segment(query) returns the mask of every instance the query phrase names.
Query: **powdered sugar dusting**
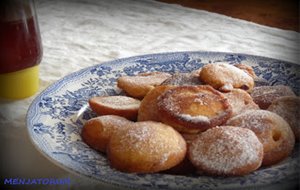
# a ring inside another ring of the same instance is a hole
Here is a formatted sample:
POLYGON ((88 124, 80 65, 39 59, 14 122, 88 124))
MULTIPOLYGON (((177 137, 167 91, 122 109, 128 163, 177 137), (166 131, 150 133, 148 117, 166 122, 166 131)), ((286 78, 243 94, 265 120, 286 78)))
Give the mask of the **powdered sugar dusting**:
POLYGON ((178 86, 187 85, 200 85, 201 83, 201 82, 198 77, 199 73, 198 74, 190 73, 175 73, 169 78, 165 80, 162 84, 163 85, 174 85, 178 86))
POLYGON ((233 89, 233 87, 236 88, 242 88, 246 90, 252 89, 254 84, 253 78, 250 76, 244 71, 234 66, 227 63, 220 62, 220 63, 213 64, 209 64, 203 67, 203 68, 200 74, 201 79, 210 84, 216 88, 218 88, 221 90, 225 91, 229 91, 233 89))
POLYGON ((230 77, 227 76, 223 78, 223 79, 227 81, 226 84, 232 84, 239 83, 244 81, 248 81, 252 79, 246 72, 232 65, 230 65, 227 63, 216 63, 214 69, 215 67, 217 71, 215 72, 219 73, 223 73, 221 72, 225 69, 231 73, 230 77))
POLYGON ((165 94, 158 97, 158 105, 169 112, 171 114, 186 121, 194 123, 209 123, 211 119, 207 116, 199 114, 197 115, 192 115, 188 113, 183 113, 186 112, 182 109, 184 104, 190 104, 189 107, 192 104, 197 107, 204 106, 208 106, 208 102, 211 101, 211 95, 201 92, 194 93, 193 91, 191 95, 189 95, 189 93, 188 89, 186 92, 182 91, 177 93, 175 93, 174 89, 173 89, 166 91, 165 94), (189 102, 190 99, 193 98, 192 102, 189 102), (164 96, 166 97, 168 98, 164 98, 164 96))
POLYGON ((90 121, 94 121, 93 120, 97 121, 103 125, 105 127, 102 127, 103 133, 108 132, 110 132, 114 130, 111 128, 116 128, 116 130, 121 128, 125 128, 131 121, 127 120, 127 119, 120 116, 114 115, 102 115, 104 116, 100 116, 90 119, 90 121))
POLYGON ((227 93, 223 93, 224 95, 227 99, 232 108, 232 116, 238 115, 239 114, 243 112, 243 111, 255 109, 255 110, 259 109, 258 105, 254 103, 251 97, 248 93, 243 90, 237 89, 233 89, 232 91, 227 93))
POLYGON ((238 169, 247 165, 257 163, 261 163, 262 144, 259 141, 255 134, 251 130, 240 128, 228 126, 222 126, 213 128, 201 134, 192 144, 190 150, 191 156, 195 164, 202 166, 202 167, 220 174, 234 173, 238 169))
POLYGON ((124 96, 110 96, 108 97, 101 97, 100 101, 98 102, 104 106, 109 107, 115 109, 138 109, 140 105, 140 101, 136 99, 130 97, 124 96))
POLYGON ((275 117, 273 113, 268 111, 262 110, 249 110, 232 118, 227 121, 227 125, 231 125, 241 127, 250 129, 259 134, 269 129, 270 127, 268 123, 269 122, 263 122, 269 119, 270 118, 275 117))
POLYGON ((200 105, 208 105, 208 103, 204 100, 206 100, 206 96, 209 96, 207 94, 203 93, 198 93, 196 99, 195 97, 194 102, 199 104, 200 105))
POLYGON ((143 141, 144 141, 150 138, 151 134, 151 133, 148 127, 144 126, 142 126, 136 129, 129 130, 126 137, 127 138, 133 139, 138 141, 135 145, 139 145, 139 143, 137 143, 143 141))
POLYGON ((115 115, 102 115, 104 116, 99 116, 91 119, 96 119, 97 121, 97 119, 101 122, 109 124, 123 125, 127 123, 131 123, 132 122, 123 117, 115 115))
POLYGON ((289 86, 281 85, 277 85, 273 86, 259 86, 254 88, 252 93, 251 94, 252 97, 255 103, 257 103, 261 109, 267 109, 271 104, 274 101, 280 97, 289 96, 296 96, 295 94, 289 86))
POLYGON ((159 97, 158 102, 158 108, 160 112, 166 115, 166 117, 161 119, 164 122, 171 125, 176 129, 181 132, 196 131, 203 131, 210 127, 214 127, 223 123, 230 117, 231 112, 231 108, 223 95, 208 85, 199 85, 197 86, 183 86, 175 87, 167 91, 159 97))
MULTIPOLYGON (((170 139, 171 134, 175 133, 174 129, 170 127, 165 128, 165 127, 162 128, 153 122, 144 122, 138 122, 136 126, 128 130, 126 134, 123 136, 122 141, 125 143, 121 143, 128 145, 128 141, 131 145, 123 148, 129 149, 133 152, 138 152, 144 155, 151 155, 152 159, 157 161, 158 163, 162 164, 167 161, 172 154, 177 154, 182 151, 182 146, 179 145, 182 143, 179 138, 174 138, 170 139)), ((159 125, 164 125, 160 123, 159 125)), ((173 136, 176 137, 178 136, 173 136)))
POLYGON ((172 75, 168 74, 170 73, 156 72, 152 72, 154 73, 142 73, 138 75, 132 76, 124 76, 120 77, 120 78, 128 83, 134 84, 138 84, 143 86, 148 85, 159 85, 172 75))
POLYGON ((249 111, 243 114, 237 116, 229 120, 227 124, 230 125, 239 127, 243 128, 247 128, 253 131, 257 136, 263 145, 264 147, 264 156, 263 165, 268 165, 276 163, 284 158, 291 153, 295 142, 294 135, 289 125, 283 118, 276 114, 269 111, 263 110, 255 110, 253 111, 249 111))
POLYGON ((200 115, 193 116, 188 114, 182 114, 178 115, 181 116, 179 117, 185 120, 193 123, 197 123, 201 122, 210 123, 210 119, 206 116, 200 115))
POLYGON ((168 98, 162 98, 164 94, 167 94, 172 93, 172 89, 170 90, 168 90, 162 95, 157 98, 158 105, 165 108, 166 109, 176 114, 178 114, 180 110, 179 107, 180 107, 179 104, 180 102, 176 100, 173 96, 169 96, 168 98))

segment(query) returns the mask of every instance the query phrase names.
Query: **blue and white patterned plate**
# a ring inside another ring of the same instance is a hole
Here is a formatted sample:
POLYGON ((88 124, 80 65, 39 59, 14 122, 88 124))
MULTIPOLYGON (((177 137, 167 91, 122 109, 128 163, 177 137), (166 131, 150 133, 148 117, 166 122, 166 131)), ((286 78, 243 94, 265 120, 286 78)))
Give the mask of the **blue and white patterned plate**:
POLYGON ((83 123, 95 115, 90 109, 87 103, 88 99, 97 95, 115 95, 122 92, 116 87, 116 79, 122 75, 135 75, 140 72, 159 71, 173 73, 177 71, 182 72, 189 72, 199 68, 208 63, 223 62, 227 62, 231 64, 242 63, 250 64, 254 69, 257 75, 262 78, 268 80, 271 85, 280 84, 290 85, 298 95, 300 91, 300 66, 282 61, 268 58, 249 55, 212 52, 176 52, 174 53, 168 53, 147 55, 121 59, 104 63, 80 70, 67 76, 56 82, 40 94, 36 98, 32 103, 27 114, 27 123, 29 134, 35 146, 46 156, 64 168, 79 174, 95 179, 112 186, 133 189, 194 189, 231 189, 265 187, 271 184, 281 184, 286 182, 293 185, 299 176, 299 163, 298 161, 299 149, 297 145, 293 154, 283 162, 268 168, 262 168, 244 177, 230 177, 186 176, 163 174, 133 174, 123 173, 110 168, 108 161, 105 155, 97 152, 87 146, 81 139, 80 134, 83 123))

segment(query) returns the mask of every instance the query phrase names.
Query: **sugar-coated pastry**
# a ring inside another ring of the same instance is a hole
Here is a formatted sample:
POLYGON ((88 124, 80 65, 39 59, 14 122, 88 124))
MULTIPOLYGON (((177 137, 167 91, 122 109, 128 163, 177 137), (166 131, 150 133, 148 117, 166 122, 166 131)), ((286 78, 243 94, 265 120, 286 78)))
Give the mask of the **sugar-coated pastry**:
POLYGON ((162 86, 157 86, 149 92, 147 94, 143 99, 141 102, 138 112, 138 121, 150 121, 148 120, 156 121, 160 121, 160 117, 158 112, 158 108, 157 101, 158 97, 164 92, 169 89, 173 87, 169 85, 160 85, 162 86))
POLYGON ((187 85, 201 85, 201 81, 199 80, 199 76, 194 73, 175 73, 169 78, 165 80, 162 84, 163 85, 174 85, 178 86, 187 85))
POLYGON ((156 86, 159 85, 168 78, 171 77, 171 74, 162 72, 151 72, 149 73, 143 73, 133 76, 121 76, 117 81, 117 86, 122 89, 129 95, 136 98, 141 99, 151 90, 156 86))
POLYGON ((213 64, 208 64, 204 66, 203 67, 201 71, 199 76, 201 81, 205 83, 210 85, 216 89, 221 91, 226 92, 230 91, 235 88, 238 88, 251 92, 254 86, 254 81, 252 77, 244 71, 232 65, 225 63, 217 63, 213 64))
POLYGON ((292 89, 288 86, 282 85, 276 85, 274 86, 261 86, 255 87, 251 93, 251 95, 255 103, 262 109, 266 109, 270 106, 272 102, 276 100, 277 98, 285 96, 296 96, 292 89))
POLYGON ((198 135, 196 139, 192 141, 188 148, 189 150, 188 154, 191 161, 194 166, 200 171, 209 175, 238 176, 244 175, 252 172, 259 168, 261 165, 263 157, 263 146, 255 134, 250 130, 245 128, 241 128, 229 126, 221 126, 212 128, 198 135))
POLYGON ((295 135, 296 140, 300 141, 300 98, 296 96, 287 96, 285 97, 281 97, 272 102, 273 103, 269 106, 268 110, 275 113, 279 115, 287 121, 292 129, 295 135))
POLYGON ((227 93, 223 93, 224 95, 227 99, 232 108, 232 117, 241 113, 244 111, 252 109, 259 109, 259 106, 254 102, 252 98, 246 91, 239 89, 233 89, 233 90, 227 93))
POLYGON ((238 176, 246 175, 256 170, 262 166, 272 166, 282 161, 291 155, 295 145, 295 141, 300 139, 300 99, 289 86, 282 85, 270 86, 268 81, 257 76, 250 64, 245 63, 233 65, 223 62, 206 64, 202 68, 186 73, 178 73, 152 72, 142 73, 132 76, 122 76, 117 79, 117 85, 124 95, 100 96, 90 98, 88 102, 91 108, 98 116, 85 122, 80 134, 83 141, 91 148, 106 155, 111 167, 121 172, 142 174, 153 173, 180 175, 238 176))
POLYGON ((295 142, 295 138, 292 130, 288 123, 284 119, 278 115, 272 112, 264 110, 249 110, 228 120, 227 125, 245 128, 252 130, 256 134, 260 141, 263 145, 264 149, 264 156, 262 165, 267 166, 275 164, 279 162, 288 157, 291 153, 293 149, 295 142))
POLYGON ((92 110, 98 114, 99 115, 116 115, 124 117, 130 120, 136 120, 140 104, 140 100, 125 96, 101 96, 97 97, 93 97, 89 99, 89 104, 92 110))
POLYGON ((146 173, 150 173, 157 172, 169 169, 177 165, 185 158, 186 152, 186 142, 178 132, 171 127, 162 123, 150 121, 145 121, 141 122, 136 122, 134 127, 130 127, 124 130, 120 130, 112 135, 107 148, 107 152, 110 163, 112 167, 123 172, 146 173))
POLYGON ((232 113, 232 109, 224 95, 211 87, 207 85, 201 85, 197 86, 178 86, 168 90, 159 97, 158 102, 158 107, 160 118, 162 122, 172 126, 177 130, 181 132, 190 133, 196 133, 207 130, 207 129, 215 126, 220 125, 226 121, 230 117, 232 113))
POLYGON ((92 148, 99 151, 104 152, 106 152, 106 148, 111 136, 114 132, 118 130, 122 130, 132 124, 134 123, 130 121, 123 117, 118 116, 114 115, 104 115, 106 116, 101 116, 88 120, 84 125, 81 132, 81 136, 84 142, 92 148))

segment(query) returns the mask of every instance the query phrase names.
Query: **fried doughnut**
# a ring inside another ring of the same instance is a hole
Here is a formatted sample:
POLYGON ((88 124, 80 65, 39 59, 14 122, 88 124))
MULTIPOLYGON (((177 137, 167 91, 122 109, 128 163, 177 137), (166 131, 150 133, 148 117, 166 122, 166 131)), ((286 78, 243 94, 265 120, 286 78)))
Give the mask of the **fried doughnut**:
POLYGON ((158 98, 158 108, 161 119, 162 122, 172 126, 177 130, 181 132, 190 133, 195 133, 206 130, 209 128, 214 127, 223 123, 230 117, 232 113, 232 109, 224 95, 211 87, 207 85, 200 85, 198 86, 179 86, 168 90, 164 93, 158 98))
POLYGON ((199 76, 200 80, 207 84, 211 85, 213 87, 218 90, 225 92, 231 91, 234 88, 239 88, 245 90, 249 92, 253 89, 254 83, 254 82, 253 78, 244 71, 232 65, 230 65, 226 63, 217 63, 215 64, 208 64, 204 66, 203 67, 201 71, 199 76))
POLYGON ((160 121, 160 117, 158 113, 157 99, 162 93, 171 88, 172 88, 172 86, 166 85, 160 85, 162 86, 158 86, 153 89, 145 96, 141 102, 138 112, 138 121, 150 121, 148 120, 156 121, 160 121))
POLYGON ((98 114, 99 115, 118 115, 126 118, 130 120, 136 120, 138 111, 140 104, 140 100, 125 96, 100 96, 98 97, 93 97, 89 99, 89 104, 92 110, 98 114))
POLYGON ((104 152, 106 152, 106 148, 110 138, 112 134, 113 133, 117 130, 123 130, 125 126, 127 126, 133 122, 130 121, 125 118, 119 116, 113 115, 104 115, 106 116, 101 116, 88 120, 84 125, 81 132, 81 136, 84 142, 92 148, 99 151, 104 152))
POLYGON ((238 127, 247 128, 251 130, 256 134, 260 141, 263 145, 264 149, 264 156, 262 165, 267 166, 275 164, 279 162, 289 156, 293 149, 295 142, 294 135, 289 125, 283 118, 276 114, 272 112, 264 110, 249 110, 228 120, 227 125, 236 126, 238 127))
POLYGON ((159 85, 168 78, 171 77, 171 74, 162 72, 152 72, 150 73, 142 73, 135 76, 122 76, 117 79, 117 86, 122 89, 129 95, 136 98, 141 99, 151 90, 156 86, 159 85))
POLYGON ((202 133, 190 144, 188 148, 189 150, 188 154, 189 158, 194 166, 200 171, 210 175, 239 176, 247 174, 255 170, 260 167, 262 162, 263 156, 263 147, 261 143, 255 134, 250 130, 245 128, 241 128, 229 126, 213 127, 202 133))
POLYGON ((289 124, 295 135, 296 140, 300 141, 300 98, 296 96, 287 96, 285 97, 281 97, 272 102, 273 103, 269 106, 268 110, 275 113, 279 115, 286 120, 289 124))
POLYGON ((254 103, 251 96, 246 92, 243 90, 237 89, 233 89, 232 91, 227 93, 223 93, 224 95, 227 99, 232 108, 232 117, 239 114, 244 111, 246 110, 253 109, 259 109, 258 105, 254 103))
POLYGON ((144 121, 142 122, 136 122, 134 127, 129 127, 123 130, 118 131, 112 135, 107 148, 107 152, 110 163, 112 167, 123 172, 150 173, 166 170, 173 167, 181 162, 184 158, 186 154, 186 143, 180 134, 171 127, 162 123, 150 121, 144 121))
POLYGON ((194 74, 195 73, 175 73, 169 78, 165 80, 162 84, 163 85, 174 85, 178 86, 187 85, 201 85, 201 81, 199 80, 199 76, 194 74))
POLYGON ((281 85, 278 85, 274 86, 264 86, 254 87, 253 92, 252 90, 251 96, 256 104, 262 109, 266 109, 270 106, 272 102, 276 100, 277 98, 285 96, 296 96, 295 94, 289 86, 281 85))

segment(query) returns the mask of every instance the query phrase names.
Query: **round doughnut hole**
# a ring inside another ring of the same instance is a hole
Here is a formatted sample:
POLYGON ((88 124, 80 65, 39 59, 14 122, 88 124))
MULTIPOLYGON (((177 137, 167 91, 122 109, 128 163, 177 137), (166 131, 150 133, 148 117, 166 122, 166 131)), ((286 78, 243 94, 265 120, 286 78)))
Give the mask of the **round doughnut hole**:
POLYGON ((250 89, 249 86, 245 85, 242 85, 240 88, 246 91, 250 89))
POLYGON ((273 130, 272 133, 272 137, 275 142, 279 141, 281 137, 281 133, 277 130, 273 130))

